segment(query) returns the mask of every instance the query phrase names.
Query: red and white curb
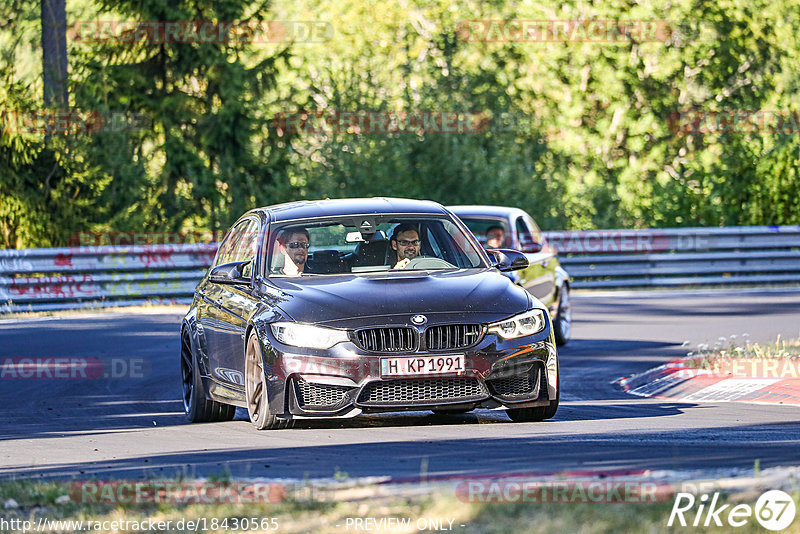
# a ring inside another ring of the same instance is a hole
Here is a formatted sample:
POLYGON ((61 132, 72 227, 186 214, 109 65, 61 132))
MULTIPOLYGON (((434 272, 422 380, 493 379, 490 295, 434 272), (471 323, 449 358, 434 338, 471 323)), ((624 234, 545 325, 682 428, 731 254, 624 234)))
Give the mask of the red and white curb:
POLYGON ((642 373, 620 379, 616 382, 623 390, 633 395, 691 402, 715 402, 726 401, 794 405, 800 406, 800 359, 760 360, 754 364, 752 359, 727 360, 723 371, 696 368, 696 356, 672 361, 642 373))

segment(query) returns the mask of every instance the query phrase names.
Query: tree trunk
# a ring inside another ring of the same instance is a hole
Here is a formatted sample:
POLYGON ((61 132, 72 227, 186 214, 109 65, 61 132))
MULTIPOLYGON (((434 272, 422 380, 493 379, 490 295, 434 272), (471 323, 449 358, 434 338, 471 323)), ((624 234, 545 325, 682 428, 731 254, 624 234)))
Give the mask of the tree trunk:
POLYGON ((60 109, 66 109, 68 105, 66 33, 66 21, 65 0, 41 0, 42 45, 43 53, 43 69, 44 103, 45 107, 54 107, 60 109))

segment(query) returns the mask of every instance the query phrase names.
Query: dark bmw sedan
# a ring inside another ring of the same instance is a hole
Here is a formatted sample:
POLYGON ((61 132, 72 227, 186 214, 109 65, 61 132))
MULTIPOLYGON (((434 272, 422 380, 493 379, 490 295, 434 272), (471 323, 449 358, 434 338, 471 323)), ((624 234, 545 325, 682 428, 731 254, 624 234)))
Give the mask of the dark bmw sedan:
POLYGON ((429 409, 438 413, 462 413, 478 408, 506 410, 513 421, 537 421, 553 417, 558 407, 560 387, 558 357, 548 308, 502 273, 527 268, 525 255, 509 249, 485 251, 464 224, 447 209, 433 202, 400 199, 374 198, 296 202, 251 210, 240 218, 224 238, 211 267, 196 289, 191 309, 182 322, 180 360, 184 409, 190 421, 218 421, 232 418, 236 406, 247 408, 251 422, 259 429, 288 427, 296 419, 351 417, 362 413, 429 409))

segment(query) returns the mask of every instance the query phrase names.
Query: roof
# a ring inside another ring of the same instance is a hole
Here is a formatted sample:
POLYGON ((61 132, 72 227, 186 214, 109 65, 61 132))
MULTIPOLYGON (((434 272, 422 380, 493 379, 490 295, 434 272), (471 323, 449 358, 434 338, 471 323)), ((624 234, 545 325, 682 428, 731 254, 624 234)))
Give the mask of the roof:
POLYGON ((514 207, 479 205, 458 205, 456 206, 447 206, 447 209, 460 216, 488 216, 508 219, 514 216, 526 214, 523 210, 514 207))
POLYGON ((307 201, 300 201, 264 207, 259 209, 270 213, 272 220, 280 221, 351 215, 390 214, 442 214, 446 212, 441 205, 432 201, 396 198, 375 197, 371 198, 354 198, 307 201))

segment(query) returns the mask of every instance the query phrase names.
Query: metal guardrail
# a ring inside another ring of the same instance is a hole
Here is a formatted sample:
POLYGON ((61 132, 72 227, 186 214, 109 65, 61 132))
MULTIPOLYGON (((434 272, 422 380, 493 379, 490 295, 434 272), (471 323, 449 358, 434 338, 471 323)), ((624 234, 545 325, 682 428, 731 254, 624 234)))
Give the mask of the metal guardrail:
POLYGON ((143 303, 190 304, 195 286, 212 261, 217 248, 216 242, 180 245, 100 246, 14 250, 0 250, 0 313, 19 311, 41 311, 61 309, 134 305, 143 303))
POLYGON ((646 230, 611 230, 546 233, 550 244, 559 251, 561 264, 573 279, 572 286, 578 288, 617 288, 731 285, 782 284, 800 282, 800 226, 762 226, 758 227, 692 228, 646 230))
MULTIPOLYGON (((800 282, 800 226, 766 226, 762 227, 696 228, 646 230, 610 230, 549 232, 545 233, 551 245, 559 251, 561 263, 573 279, 573 288, 618 288, 729 285, 780 284, 800 282)), ((217 243, 196 243, 180 245, 95 246, 17 250, 0 250, 0 313, 130 305, 145 303, 190 303, 195 285, 213 259, 217 243)))

